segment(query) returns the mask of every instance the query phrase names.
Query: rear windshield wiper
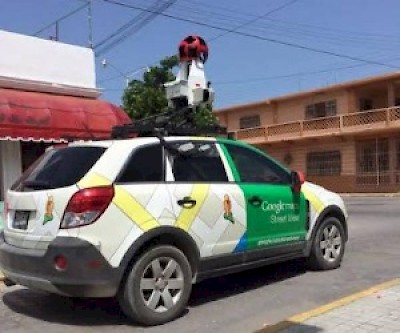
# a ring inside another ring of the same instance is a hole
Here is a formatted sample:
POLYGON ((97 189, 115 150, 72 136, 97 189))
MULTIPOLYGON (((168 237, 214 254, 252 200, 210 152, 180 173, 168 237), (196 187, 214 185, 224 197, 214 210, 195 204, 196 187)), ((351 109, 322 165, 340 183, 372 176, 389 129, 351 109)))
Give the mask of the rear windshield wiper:
POLYGON ((23 186, 38 190, 41 189, 47 189, 51 188, 51 184, 49 182, 37 180, 30 180, 32 181, 26 180, 28 181, 23 182, 23 186))

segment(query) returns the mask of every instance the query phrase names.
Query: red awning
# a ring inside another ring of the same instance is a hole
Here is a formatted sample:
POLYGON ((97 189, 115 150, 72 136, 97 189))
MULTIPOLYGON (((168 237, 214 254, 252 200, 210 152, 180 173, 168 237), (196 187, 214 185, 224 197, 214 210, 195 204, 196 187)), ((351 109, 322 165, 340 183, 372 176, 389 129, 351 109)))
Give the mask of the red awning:
POLYGON ((43 141, 60 142, 65 141, 65 138, 88 138, 109 137, 113 126, 125 124, 131 122, 130 118, 121 109, 110 103, 104 101, 78 97, 54 95, 46 93, 30 92, 8 89, 0 89, 0 140, 43 141))

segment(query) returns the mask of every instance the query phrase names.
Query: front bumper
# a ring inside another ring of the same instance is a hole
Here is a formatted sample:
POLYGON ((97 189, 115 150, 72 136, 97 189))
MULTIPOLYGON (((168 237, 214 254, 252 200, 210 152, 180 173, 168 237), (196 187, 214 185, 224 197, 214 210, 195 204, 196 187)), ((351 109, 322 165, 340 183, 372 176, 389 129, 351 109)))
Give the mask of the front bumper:
POLYGON ((16 247, 5 242, 4 233, 0 232, 0 270, 4 273, 5 277, 18 284, 34 289, 43 290, 67 296, 78 297, 111 297, 116 295, 122 276, 122 272, 117 268, 112 268, 95 246, 88 242, 77 238, 67 237, 56 237, 46 250, 28 249, 16 247), (68 263, 66 269, 62 271, 57 270, 54 265, 54 260, 57 255, 62 255, 67 259, 68 263))

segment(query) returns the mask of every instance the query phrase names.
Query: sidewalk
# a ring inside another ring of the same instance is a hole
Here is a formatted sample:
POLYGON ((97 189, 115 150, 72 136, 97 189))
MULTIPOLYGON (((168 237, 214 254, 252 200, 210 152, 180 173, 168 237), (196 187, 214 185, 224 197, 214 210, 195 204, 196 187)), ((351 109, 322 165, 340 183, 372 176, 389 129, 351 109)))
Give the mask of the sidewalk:
POLYGON ((270 333, 274 332, 287 333, 297 333, 304 332, 315 333, 319 332, 328 333, 348 332, 355 333, 371 332, 390 333, 396 333, 400 332, 400 279, 396 279, 341 299, 305 313, 294 316, 275 325, 269 326, 257 332, 260 333, 270 333))

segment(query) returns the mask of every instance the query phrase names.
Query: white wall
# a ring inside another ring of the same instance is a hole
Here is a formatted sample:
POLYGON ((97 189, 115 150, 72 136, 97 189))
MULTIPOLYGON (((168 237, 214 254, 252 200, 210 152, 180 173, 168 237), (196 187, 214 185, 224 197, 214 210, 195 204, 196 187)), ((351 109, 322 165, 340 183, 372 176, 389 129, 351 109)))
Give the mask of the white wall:
MULTIPOLYGON (((6 194, 11 185, 22 175, 21 155, 20 142, 16 141, 0 141, 0 179, 1 193, 6 194)), ((0 197, 0 201, 4 198, 0 197)))
POLYGON ((29 80, 50 83, 54 85, 64 85, 90 89, 95 89, 96 85, 94 53, 91 49, 38 38, 0 30, 0 77, 4 77, 14 79, 29 80))

